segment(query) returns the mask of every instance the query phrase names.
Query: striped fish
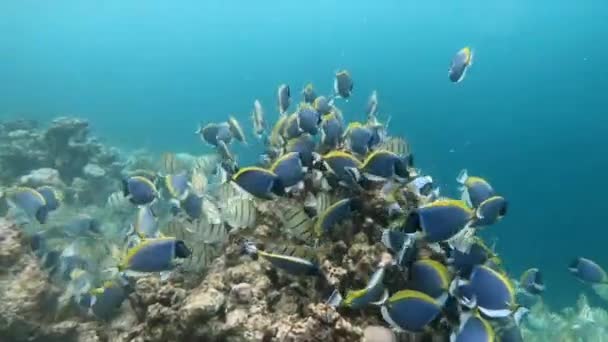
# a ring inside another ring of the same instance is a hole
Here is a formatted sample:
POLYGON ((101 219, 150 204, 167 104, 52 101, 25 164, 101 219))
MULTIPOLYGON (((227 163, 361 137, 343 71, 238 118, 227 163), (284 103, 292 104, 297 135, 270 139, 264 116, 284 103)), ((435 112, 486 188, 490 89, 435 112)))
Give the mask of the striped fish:
POLYGON ((221 160, 221 156, 215 154, 209 154, 198 157, 195 161, 194 166, 197 169, 203 172, 207 176, 208 176, 214 173, 216 169, 218 164, 221 160))
POLYGON ((255 226, 257 215, 256 208, 253 200, 237 196, 230 199, 227 202, 223 207, 222 215, 227 224, 236 229, 252 228, 255 226))
POLYGON ((208 180, 203 171, 197 168, 194 168, 191 173, 190 186, 191 189, 196 195, 201 196, 203 195, 206 189, 208 184, 208 180))
POLYGON ((404 139, 400 137, 388 137, 379 148, 381 150, 386 150, 395 153, 401 157, 405 157, 411 155, 411 150, 408 142, 404 139))
POLYGON ((173 174, 177 172, 179 168, 175 153, 168 152, 164 152, 166 153, 163 153, 161 158, 162 162, 162 169, 165 175, 166 174, 173 174))
MULTIPOLYGON (((210 237, 203 231, 198 231, 199 229, 206 230, 208 225, 206 222, 199 224, 196 222, 189 223, 176 219, 174 219, 169 222, 164 230, 164 234, 186 241, 191 248, 192 254, 190 258, 184 260, 181 267, 190 271, 200 272, 206 268, 220 255, 223 248, 223 241, 213 241, 210 239, 204 239, 210 237)), ((221 234, 214 230, 216 236, 215 237, 221 234)))
POLYGON ((228 200, 232 198, 240 195, 239 191, 234 185, 232 182, 226 182, 219 185, 215 194, 216 199, 221 203, 226 203, 228 200))
POLYGON ((124 195, 121 191, 117 191, 110 194, 106 202, 106 207, 114 211, 125 211, 133 208, 133 205, 130 203, 128 198, 124 196, 124 195))
POLYGON ((210 199, 206 197, 203 197, 202 202, 202 209, 203 215, 206 219, 208 223, 214 225, 218 225, 222 223, 222 220, 220 211, 216 204, 210 199))
POLYGON ((279 211, 279 217, 283 225, 282 227, 285 232, 291 237, 302 242, 310 242, 313 238, 313 222, 304 209, 305 208, 295 205, 287 205, 279 211))

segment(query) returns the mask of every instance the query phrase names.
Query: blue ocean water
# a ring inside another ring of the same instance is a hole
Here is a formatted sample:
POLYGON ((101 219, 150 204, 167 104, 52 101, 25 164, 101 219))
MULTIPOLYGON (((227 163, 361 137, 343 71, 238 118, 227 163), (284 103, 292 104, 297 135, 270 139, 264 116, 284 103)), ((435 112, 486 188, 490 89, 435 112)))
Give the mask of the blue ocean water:
MULTIPOLYGON (((109 143, 125 147, 167 151, 201 152, 208 150, 193 133, 199 121, 221 120, 233 113, 249 128, 248 116, 254 99, 261 99, 269 118, 275 118, 275 93, 278 83, 290 83, 294 94, 309 81, 322 93, 330 92, 333 72, 342 67, 351 71, 355 82, 354 97, 342 107, 348 120, 363 119, 363 106, 371 90, 379 91, 381 112, 392 116, 390 132, 407 136, 412 144, 418 165, 437 179, 445 193, 456 194, 455 176, 462 167, 489 179, 510 201, 509 216, 484 234, 497 239, 497 248, 514 277, 532 265, 543 269, 548 287, 546 301, 555 306, 572 305, 583 287, 568 274, 566 267, 573 256, 587 256, 608 267, 605 194, 608 190, 604 170, 608 167, 606 106, 608 45, 604 42, 608 27, 608 4, 604 1, 434 1, 349 1, 327 0, 293 1, 253 1, 211 0, 207 1, 109 0, 103 2, 67 0, 50 1, 8 0, 0 2, 0 118, 24 117, 48 120, 58 115, 74 115, 89 118, 96 133, 109 143), (475 49, 475 61, 464 82, 456 85, 447 81, 447 68, 453 53, 467 44, 475 49)), ((242 155, 251 150, 242 148, 236 151, 242 155)))

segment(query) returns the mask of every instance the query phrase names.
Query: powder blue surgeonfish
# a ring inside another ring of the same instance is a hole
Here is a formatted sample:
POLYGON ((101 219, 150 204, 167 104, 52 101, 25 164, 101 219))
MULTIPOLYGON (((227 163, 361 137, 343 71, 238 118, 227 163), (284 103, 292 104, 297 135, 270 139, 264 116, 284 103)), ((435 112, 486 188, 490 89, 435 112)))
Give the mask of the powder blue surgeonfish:
POLYGON ((451 82, 457 83, 462 81, 466 74, 467 69, 472 65, 473 59, 473 53, 470 47, 465 47, 459 50, 452 60, 450 67, 448 71, 448 76, 451 82))
POLYGON ((386 181, 392 179, 402 180, 408 177, 407 162, 394 153, 384 150, 376 150, 369 155, 365 160, 361 168, 361 171, 366 179, 373 181, 386 181))
POLYGON ((441 314, 441 304, 436 300, 424 293, 412 290, 402 290, 392 295, 381 308, 381 313, 384 320, 395 330, 400 331, 421 332, 441 314))
POLYGON ((283 128, 282 136, 287 140, 295 138, 300 136, 303 132, 300 128, 299 125, 298 118, 298 114, 296 113, 292 113, 294 114, 289 115, 283 128))
POLYGON ((263 199, 274 199, 277 195, 281 196, 285 194, 285 190, 279 177, 271 171, 257 167, 247 167, 239 170, 232 178, 232 182, 239 186, 243 190, 247 193, 255 197, 263 199))
POLYGON ((580 257, 571 262, 568 268, 571 273, 580 280, 587 283, 594 284, 604 284, 608 283, 608 276, 604 269, 592 260, 580 257))
POLYGON ((352 211, 360 207, 361 204, 359 199, 355 198, 347 198, 336 202, 326 209, 319 217, 315 223, 314 230, 318 237, 330 232, 335 225, 351 216, 352 211))
POLYGON ((474 293, 478 308, 485 316, 492 317, 505 317, 511 314, 515 308, 515 291, 509 279, 503 274, 485 265, 477 265, 473 270, 469 283, 474 293))
POLYGON ((25 214, 31 218, 35 218, 40 224, 44 224, 46 221, 48 216, 49 210, 44 196, 34 189, 26 187, 19 187, 9 192, 8 200, 11 206, 21 209, 25 214))
POLYGON ((63 196, 60 191, 51 186, 41 186, 36 189, 37 192, 41 194, 44 198, 46 203, 46 209, 50 212, 55 210, 59 208, 63 199, 63 196))
POLYGON ((184 241, 171 237, 161 237, 163 238, 146 239, 129 251, 124 259, 119 266, 119 271, 124 271, 128 270, 138 272, 161 272, 173 269, 177 258, 187 258, 192 254, 186 245, 184 241))
POLYGON ((208 144, 214 146, 218 146, 218 142, 222 141, 229 145, 233 137, 230 129, 230 125, 226 122, 220 123, 211 123, 204 126, 201 125, 195 133, 200 135, 201 139, 208 144))
POLYGON ((447 299, 450 282, 450 276, 446 267, 440 262, 430 259, 422 259, 414 262, 409 269, 410 282, 409 285, 411 289, 424 293, 436 299, 439 303, 443 304, 447 299))
POLYGON ((158 221, 156 216, 150 205, 140 206, 137 212, 135 220, 133 227, 134 232, 141 238, 154 238, 158 237, 159 233, 158 221))
POLYGON ((478 227, 482 227, 487 226, 494 224, 499 221, 507 214, 508 203, 504 197, 500 196, 493 196, 483 201, 476 209, 475 212, 475 218, 472 226, 478 227))
POLYGON ((101 319, 109 319, 113 314, 117 312, 122 304, 128 297, 130 289, 126 279, 115 279, 104 283, 102 287, 91 290, 91 291, 80 298, 79 304, 84 307, 89 309, 90 313, 101 319))
POLYGON ((243 251, 248 254, 254 256, 260 256, 269 261, 274 266, 292 275, 303 276, 317 276, 322 274, 317 264, 308 260, 288 255, 285 255, 270 253, 260 250, 256 247, 254 243, 248 241, 243 244, 243 251))
POLYGON ((304 167, 313 167, 313 153, 315 149, 316 145, 311 135, 307 134, 303 134, 297 138, 292 139, 288 141, 285 147, 285 153, 298 152, 302 161, 304 167))
POLYGON ((323 115, 321 125, 321 144, 326 147, 330 149, 336 148, 340 145, 343 133, 343 126, 341 120, 333 113, 323 115))
POLYGON ((491 325, 477 313, 472 314, 470 313, 462 314, 460 326, 457 331, 453 332, 450 338, 450 342, 495 342, 495 332, 491 325))
POLYGON ((323 96, 319 96, 314 100, 313 105, 314 108, 319 114, 324 115, 330 113, 332 110, 332 106, 329 99, 327 97, 323 96))
POLYGON ((542 274, 538 268, 532 268, 525 271, 522 275, 520 280, 520 284, 523 289, 528 293, 536 295, 541 294, 545 290, 545 286, 543 280, 542 274))
POLYGON ((369 151, 372 140, 372 131, 367 127, 358 122, 353 122, 348 125, 345 134, 348 149, 357 154, 362 156, 366 156, 369 151))
POLYGON ((353 177, 353 173, 348 170, 355 170, 360 169, 362 165, 360 161, 352 155, 348 153, 340 151, 332 151, 322 156, 322 161, 324 166, 331 175, 335 176, 339 182, 347 186, 352 184, 355 180, 353 177))
POLYGON ((321 121, 321 118, 319 114, 312 106, 308 105, 303 105, 298 109, 297 116, 297 120, 299 129, 304 132, 308 133, 315 136, 318 132, 319 125, 321 121))
POLYGON ((189 184, 190 178, 186 172, 181 172, 179 173, 165 176, 165 185, 171 197, 178 200, 182 200, 186 198, 188 194, 189 188, 189 184))
POLYGON ((343 300, 338 292, 334 292, 328 301, 331 306, 338 307, 336 306, 348 307, 355 310, 362 309, 371 304, 382 304, 388 299, 388 292, 383 283, 386 267, 390 264, 386 263, 381 263, 376 271, 372 275, 369 280, 366 287, 362 289, 353 291, 348 291, 345 298, 343 300))
POLYGON ((342 98, 347 99, 351 96, 353 89, 353 82, 352 78, 350 74, 347 70, 342 70, 337 72, 335 76, 334 85, 334 91, 336 95, 342 98))
POLYGON ((303 182, 305 174, 299 152, 291 152, 285 154, 276 160, 269 170, 276 174, 280 180, 281 183, 284 187, 286 192, 290 192, 293 188, 303 188, 304 184, 303 182))
POLYGON ((303 89, 301 93, 303 101, 310 104, 314 103, 315 100, 317 96, 312 83, 308 83, 303 89))
POLYGON ((290 87, 286 84, 281 84, 278 88, 277 93, 278 109, 280 114, 283 115, 286 113, 291 101, 290 87))
POLYGON ((144 205, 152 203, 158 196, 158 192, 155 185, 148 179, 144 177, 140 176, 134 176, 123 180, 123 192, 124 196, 128 198, 130 202, 136 205, 144 205))
POLYGON ((406 222, 406 231, 413 232, 417 230, 423 232, 425 239, 429 242, 438 242, 448 240, 470 224, 474 214, 472 210, 462 201, 450 199, 441 199, 422 206, 411 213, 406 222))
POLYGON ((469 176, 467 170, 463 169, 459 174, 456 181, 461 185, 460 190, 462 193, 462 200, 466 202, 471 208, 477 208, 484 201, 496 195, 495 191, 491 185, 484 179, 479 177, 469 176))

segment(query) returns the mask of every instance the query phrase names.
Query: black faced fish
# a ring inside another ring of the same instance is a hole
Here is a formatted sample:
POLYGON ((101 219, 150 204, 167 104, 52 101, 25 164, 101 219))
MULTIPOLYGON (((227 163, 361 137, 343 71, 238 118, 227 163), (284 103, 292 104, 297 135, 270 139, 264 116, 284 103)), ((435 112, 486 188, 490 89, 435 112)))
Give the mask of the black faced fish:
POLYGON ((447 268, 440 262, 430 259, 422 259, 414 262, 409 269, 410 282, 408 284, 411 289, 424 293, 436 299, 439 303, 443 304, 447 299, 448 291, 451 279, 447 268))
POLYGON ((260 139, 265 132, 266 128, 266 123, 264 117, 264 113, 263 108, 259 100, 256 99, 254 102, 254 108, 252 112, 251 117, 253 124, 253 133, 260 139))
POLYGON ((462 315, 460 325, 456 331, 451 334, 450 342, 495 342, 495 334, 491 325, 478 314, 473 314, 467 313, 462 315))
POLYGON ((285 147, 285 153, 298 152, 302 161, 303 166, 310 168, 313 166, 313 153, 317 145, 311 135, 307 134, 303 134, 297 138, 292 139, 288 141, 285 147))
POLYGON ((403 290, 393 294, 381 308, 381 313, 384 320, 395 330, 400 331, 421 332, 441 314, 441 305, 438 301, 423 293, 412 290, 403 290))
POLYGON ((366 156, 369 151, 372 138, 372 131, 367 127, 358 122, 351 122, 348 126, 344 135, 347 143, 347 148, 351 151, 357 154, 362 156, 366 156))
POLYGON ((158 192, 155 185, 148 179, 144 177, 138 176, 134 176, 123 180, 123 195, 129 199, 132 204, 139 205, 144 205, 152 203, 158 196, 158 192))
POLYGON ((322 213, 321 214, 315 223, 314 230, 317 236, 321 236, 330 232, 335 225, 350 217, 353 210, 355 210, 361 206, 361 204, 358 199, 352 198, 345 198, 333 204, 322 213))
POLYGON ((539 269, 535 268, 532 268, 525 271, 522 275, 520 279, 520 286, 527 292, 531 294, 538 295, 542 293, 546 289, 544 284, 542 275, 539 269))
POLYGON ((168 191, 170 196, 180 201, 186 198, 188 194, 189 190, 189 178, 186 172, 181 172, 177 174, 170 174, 164 177, 166 187, 168 191))
POLYGON ((488 226, 493 224, 501 220, 507 213, 508 203, 504 197, 498 196, 493 196, 483 201, 475 211, 475 219, 472 226, 479 227, 488 226))
POLYGON ((333 306, 337 306, 338 302, 340 306, 347 307, 355 310, 364 308, 369 305, 385 303, 388 297, 388 292, 383 283, 385 273, 386 265, 380 265, 370 278, 365 288, 353 291, 348 291, 343 300, 339 300, 339 298, 334 298, 333 306))
POLYGON ((200 127, 195 133, 200 135, 201 139, 207 143, 213 146, 218 146, 218 141, 222 141, 229 145, 232 140, 232 133, 230 129, 230 125, 225 122, 221 123, 211 123, 200 127))
POLYGON ((281 84, 278 88, 277 94, 278 102, 278 107, 279 113, 284 116, 288 109, 291 102, 290 93, 290 87, 286 84, 281 84))
POLYGON ((239 122, 235 117, 231 116, 230 116, 228 120, 229 129, 230 131, 232 136, 237 140, 245 144, 247 143, 245 133, 242 127, 239 122))
POLYGON ((198 219, 202 216, 203 212, 202 206, 203 204, 203 196, 191 192, 187 194, 185 199, 178 203, 177 208, 181 208, 186 214, 189 218, 194 220, 198 219))
POLYGON ((473 54, 472 50, 468 47, 464 47, 463 49, 459 50, 452 60, 450 67, 448 71, 448 76, 451 82, 457 83, 462 81, 466 74, 467 69, 472 65, 473 58, 473 54))
POLYGON ((449 261, 451 266, 461 277, 468 279, 474 267, 475 266, 484 264, 491 259, 498 259, 494 252, 479 238, 475 237, 473 242, 467 253, 463 252, 456 249, 452 249, 449 261))
POLYGON ((515 307, 515 291, 509 279, 503 274, 485 265, 477 265, 473 269, 469 283, 474 293, 478 308, 485 316, 492 317, 505 317, 511 314, 515 307))
POLYGON ((297 114, 297 120, 300 131, 308 133, 315 136, 318 132, 318 128, 321 121, 321 118, 319 114, 312 106, 308 105, 303 105, 299 107, 297 114))
POLYGON ((148 204, 144 206, 140 206, 138 209, 133 227, 134 232, 141 238, 153 238, 158 237, 159 232, 158 221, 156 216, 153 210, 148 204))
POLYGON ((294 189, 303 189, 304 183, 305 170, 302 164, 302 161, 298 152, 290 152, 285 154, 276 160, 271 167, 270 171, 277 175, 286 192, 290 192, 294 189))
POLYGON ((462 195, 461 199, 467 203, 470 207, 476 208, 483 202, 496 194, 493 188, 484 178, 469 176, 467 170, 465 169, 460 172, 456 181, 462 185, 460 188, 462 195))
POLYGON ((355 170, 360 169, 362 165, 360 161, 352 155, 348 153, 340 151, 332 151, 323 156, 322 157, 322 162, 325 168, 341 182, 347 186, 353 183, 357 179, 354 179, 351 170, 355 170))
POLYGON ((360 170, 365 178, 371 181, 386 181, 395 178, 399 180, 403 180, 409 176, 407 169, 406 161, 401 158, 397 155, 391 152, 383 150, 376 150, 369 155, 365 160, 360 170))
POLYGON ((323 115, 321 123, 321 138, 320 140, 322 145, 329 149, 335 149, 340 145, 344 130, 342 122, 339 119, 334 113, 323 115))
POLYGON ((445 241, 451 238, 470 225, 474 213, 463 201, 448 199, 441 199, 420 207, 410 214, 406 223, 406 231, 411 232, 417 230, 421 230, 424 234, 425 239, 429 242, 436 242, 445 241))
POLYGON ((232 182, 247 193, 255 197, 263 199, 273 199, 276 195, 281 196, 285 194, 285 190, 278 176, 274 173, 266 169, 255 167, 246 167, 239 170, 232 178, 232 182))
POLYGON ((302 95, 303 101, 306 103, 313 104, 316 98, 317 97, 312 83, 308 83, 303 89, 301 93, 302 95))
POLYGON ((161 272, 170 270, 174 268, 176 259, 181 258, 188 258, 192 252, 186 245, 184 241, 176 239, 172 237, 164 237, 162 238, 146 239, 129 251, 124 259, 119 266, 120 271, 128 270, 138 272, 161 272))
POLYGON ((62 193, 58 190, 51 186, 41 186, 35 190, 44 197, 46 205, 46 209, 50 212, 58 209, 61 204, 63 197, 62 193))
POLYGON ((79 304, 84 307, 89 309, 92 314, 100 319, 107 320, 111 318, 113 314, 117 313, 122 304, 127 298, 130 292, 130 291, 127 281, 122 279, 117 279, 105 282, 102 287, 94 289, 80 299, 79 304))
POLYGON ((381 242, 389 249, 396 254, 396 260, 397 264, 402 266, 405 264, 409 264, 409 262, 415 253, 415 242, 413 237, 409 234, 396 230, 388 229, 384 229, 382 232, 381 242))
POLYGON ((366 113, 368 122, 375 123, 377 119, 376 117, 378 113, 378 97, 377 92, 375 89, 370 96, 367 103, 366 109, 366 113))
POLYGON ((568 268, 571 273, 580 280, 587 283, 596 284, 601 284, 608 283, 608 276, 604 269, 592 260, 580 257, 571 262, 568 268))
POLYGON ((8 197, 9 204, 22 210, 25 214, 31 218, 35 218, 40 224, 44 224, 47 219, 49 211, 46 205, 46 201, 43 195, 34 189, 26 187, 19 187, 9 192, 8 197))
POLYGON ((353 89, 353 82, 352 78, 350 74, 347 70, 342 70, 337 72, 335 76, 334 85, 334 93, 342 98, 347 99, 351 96, 353 89))
POLYGON ((270 253, 260 250, 252 242, 245 242, 243 246, 243 251, 248 254, 254 256, 260 256, 269 261, 274 266, 292 275, 301 276, 317 276, 322 274, 317 264, 308 260, 293 256, 270 253))
POLYGON ((323 96, 319 96, 314 100, 313 105, 314 109, 321 115, 324 115, 329 113, 332 111, 332 107, 331 102, 327 97, 323 96))

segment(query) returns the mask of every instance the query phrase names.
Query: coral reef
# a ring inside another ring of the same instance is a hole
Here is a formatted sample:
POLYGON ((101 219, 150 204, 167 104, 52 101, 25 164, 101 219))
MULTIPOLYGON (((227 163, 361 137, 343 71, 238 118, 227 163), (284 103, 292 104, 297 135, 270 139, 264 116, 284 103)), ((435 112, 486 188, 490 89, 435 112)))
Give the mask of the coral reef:
MULTIPOLYGON (((106 146, 90 136, 89 123, 85 120, 66 117, 61 117, 52 121, 49 127, 41 129, 34 122, 19 120, 0 123, 0 183, 5 184, 21 184, 30 186, 53 185, 61 189, 71 189, 72 182, 77 182, 77 194, 96 194, 95 196, 81 195, 77 199, 85 204, 97 203, 108 196, 109 184, 99 184, 99 178, 110 179, 120 179, 120 173, 124 167, 119 150, 106 146), (87 180, 87 184, 83 185, 81 179, 87 180)), ((75 195, 69 191, 67 195, 75 195)))

